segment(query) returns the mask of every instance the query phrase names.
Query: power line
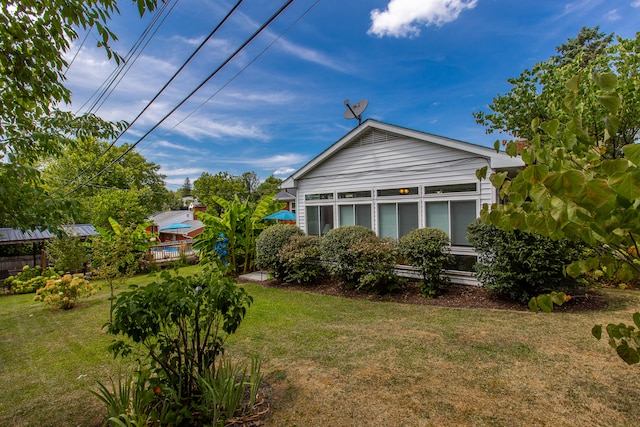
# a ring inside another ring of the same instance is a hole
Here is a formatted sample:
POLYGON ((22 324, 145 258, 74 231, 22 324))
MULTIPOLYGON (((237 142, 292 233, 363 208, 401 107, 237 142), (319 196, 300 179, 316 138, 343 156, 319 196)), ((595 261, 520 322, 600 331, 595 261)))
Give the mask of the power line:
MULTIPOLYGON (((321 0, 317 0, 307 9, 292 23, 270 43, 256 56, 243 67, 236 74, 217 90, 208 98, 192 111, 163 134, 163 136, 168 134, 172 130, 176 128, 183 123, 205 105, 209 102, 235 80, 261 57, 277 42, 293 28, 296 24, 310 13, 321 0)), ((158 140, 156 139, 140 149, 139 152, 140 152, 149 147, 158 140)))
MULTIPOLYGON (((136 41, 127 53, 122 63, 117 66, 94 92, 75 113, 77 115, 83 110, 86 105, 90 103, 93 98, 98 97, 92 105, 85 113, 90 113, 97 103, 112 86, 114 82, 127 65, 131 66, 138 58, 141 53, 144 49, 144 46, 140 51, 131 64, 130 61, 131 59, 151 30, 165 11, 171 2, 167 1, 157 13, 153 15, 153 19, 149 23, 143 32, 138 37, 136 41)), ((173 3, 172 9, 178 1, 173 3)), ((170 10, 167 16, 172 12, 170 10)), ((160 28, 161 23, 156 30, 160 28)), ((154 32, 150 39, 153 38, 154 32)))
POLYGON ((177 105, 149 130, 123 153, 115 159, 108 165, 96 174, 66 194, 66 196, 78 190, 86 185, 106 171, 107 169, 120 160, 156 129, 170 116, 176 111, 224 67, 234 58, 270 24, 295 0, 287 0, 284 5, 280 7, 277 11, 246 40, 218 67, 203 81, 193 90, 177 105))
POLYGON ((97 163, 121 138, 139 119, 175 79, 178 75, 188 64, 195 56, 229 19, 241 4, 244 0, 239 0, 234 6, 218 24, 184 62, 180 67, 156 94, 147 104, 142 110, 125 128, 95 160, 90 166, 79 174, 74 180, 78 180, 83 177, 86 172, 94 167, 97 163))

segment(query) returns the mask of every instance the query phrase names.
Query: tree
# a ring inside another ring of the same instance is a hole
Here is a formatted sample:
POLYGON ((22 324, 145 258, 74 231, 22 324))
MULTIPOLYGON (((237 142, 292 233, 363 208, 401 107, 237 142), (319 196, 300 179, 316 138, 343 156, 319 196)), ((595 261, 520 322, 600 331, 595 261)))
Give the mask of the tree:
POLYGON ((553 57, 557 65, 565 65, 575 60, 579 60, 581 65, 584 67, 599 56, 605 54, 607 48, 613 41, 613 34, 608 35, 599 31, 599 25, 593 28, 582 27, 576 38, 569 38, 566 43, 556 47, 556 51, 560 55, 553 57))
POLYGON ((255 192, 255 196, 258 200, 266 196, 270 195, 274 195, 278 193, 280 184, 282 183, 282 180, 271 175, 264 180, 257 188, 255 192))
MULTIPOLYGON (((575 75, 565 82, 566 91, 556 91, 554 105, 561 105, 564 117, 547 120, 536 118, 531 123, 532 137, 525 143, 512 141, 506 145, 506 152, 513 156, 520 155, 526 166, 517 176, 508 180, 506 171, 489 177, 492 183, 509 202, 482 208, 482 219, 506 230, 517 229, 528 232, 536 232, 554 239, 580 239, 594 249, 593 257, 570 264, 568 271, 572 275, 601 266, 625 279, 640 274, 640 262, 637 243, 640 236, 640 153, 640 145, 633 143, 638 138, 639 120, 632 121, 631 105, 637 105, 639 95, 630 88, 638 85, 640 77, 640 33, 635 40, 620 40, 615 50, 619 53, 610 63, 608 72, 596 73, 589 67, 582 69, 576 66, 579 59, 561 68, 576 70, 575 75), (584 119, 585 115, 600 117, 601 123, 593 123, 584 119), (620 155, 611 156, 612 139, 619 141, 613 144, 620 155)), ((486 174, 486 168, 479 173, 480 178, 486 174)))
MULTIPOLYGON (((113 0, 51 0, 39 2, 18 2, 2 0, 0 4, 0 111, 0 188, 4 202, 0 208, 0 221, 3 225, 22 228, 46 225, 56 228, 64 221, 64 212, 70 209, 69 204, 58 202, 59 195, 51 193, 41 186, 40 171, 34 166, 42 159, 57 158, 65 147, 73 146, 76 140, 90 136, 103 139, 113 138, 123 130, 125 122, 111 123, 90 114, 77 116, 58 107, 62 103, 70 103, 70 91, 64 85, 64 73, 68 65, 63 56, 72 42, 78 38, 77 29, 95 28, 100 36, 99 44, 111 58, 120 59, 110 48, 110 43, 116 36, 105 26, 112 13, 117 12, 117 2, 113 0)), ((137 0, 140 13, 155 9, 155 0, 137 0)))
POLYGON ((199 250, 200 259, 207 261, 213 261, 219 257, 217 246, 221 238, 226 238, 226 248, 231 266, 234 271, 240 273, 251 272, 255 262, 256 240, 260 232, 268 226, 262 219, 266 216, 277 211, 279 207, 278 203, 274 202, 272 197, 263 198, 254 208, 248 201, 243 201, 236 195, 231 201, 215 196, 211 196, 213 201, 221 207, 221 212, 218 216, 209 213, 199 214, 199 218, 205 225, 204 232, 195 238, 194 248, 199 250))
POLYGON ((191 182, 188 176, 185 180, 183 185, 178 191, 181 197, 187 197, 191 196, 192 188, 191 182))
POLYGON ((256 197, 256 191, 260 183, 259 177, 257 175, 253 170, 249 172, 245 172, 240 176, 240 180, 243 186, 245 194, 243 194, 245 200, 249 200, 252 202, 256 202, 260 199, 256 197))
POLYGON ((92 238, 90 243, 91 253, 91 267, 99 279, 105 280, 110 287, 112 308, 114 297, 114 288, 123 283, 129 277, 138 272, 151 245, 152 235, 146 232, 146 228, 152 223, 143 223, 136 226, 123 226, 110 217, 110 229, 96 228, 100 234, 92 238))
POLYGON ((214 175, 204 172, 199 178, 194 181, 193 195, 197 198, 199 202, 207 206, 216 207, 215 196, 228 201, 233 200, 234 196, 244 194, 244 188, 242 183, 239 178, 226 172, 219 172, 214 175))
MULTIPOLYGON (((520 155, 526 168, 509 180, 506 172, 492 174, 489 179, 508 203, 483 207, 480 218, 505 230, 517 229, 527 232, 536 232, 554 239, 566 238, 583 241, 592 248, 591 256, 567 266, 566 272, 573 276, 598 268, 607 274, 625 281, 640 276, 640 262, 638 242, 640 235, 640 147, 638 143, 638 87, 640 83, 640 32, 634 40, 619 39, 609 63, 596 59, 587 67, 579 67, 580 56, 560 69, 578 70, 566 82, 566 91, 556 93, 555 105, 560 105, 565 116, 551 119, 534 118, 531 124, 532 136, 526 143, 513 141, 506 144, 506 152, 513 156, 520 155), (600 117, 600 122, 586 121, 585 116, 600 117), (597 62, 604 65, 596 70, 590 66, 597 62)), ((640 362, 640 342, 636 328, 640 328, 640 313, 633 316, 635 326, 611 323, 606 327, 610 344, 624 361, 631 364, 640 362)), ((596 338, 601 339, 602 325, 596 325, 591 332, 596 338)), ((486 177, 487 168, 478 171, 478 178, 486 177)), ((546 302, 547 309, 553 303, 546 302)))
POLYGON ((148 161, 139 153, 131 152, 98 176, 87 186, 78 186, 79 182, 103 170, 131 146, 126 144, 109 148, 109 143, 91 138, 86 138, 79 141, 74 146, 63 149, 61 157, 51 160, 44 170, 43 176, 50 193, 55 194, 66 195, 69 202, 80 207, 73 212, 73 219, 78 222, 89 222, 96 226, 109 227, 108 217, 112 217, 122 224, 140 224, 152 213, 163 209, 169 200, 169 195, 164 185, 164 175, 159 173, 160 166, 148 161))
MULTIPOLYGON (((566 82, 579 73, 587 76, 594 73, 602 74, 610 69, 616 72, 618 80, 617 94, 623 95, 624 102, 620 107, 618 115, 620 123, 615 133, 608 135, 606 158, 619 158, 621 147, 633 142, 640 126, 640 93, 637 89, 637 40, 626 40, 619 38, 615 44, 608 44, 610 37, 597 32, 597 26, 594 30, 583 29, 576 39, 569 39, 568 43, 556 49, 565 56, 551 58, 524 71, 519 77, 507 80, 513 86, 508 93, 494 98, 489 106, 491 113, 479 112, 473 114, 477 123, 485 126, 487 133, 499 132, 508 134, 519 139, 531 140, 540 129, 532 126, 532 120, 537 119, 541 122, 548 122, 556 119, 563 123, 570 122, 571 116, 564 104, 564 98, 561 94, 566 90, 566 82)), ((575 96, 580 96, 582 125, 587 132, 597 139, 605 139, 607 111, 595 95, 599 88, 596 81, 591 79, 583 79, 575 96)))

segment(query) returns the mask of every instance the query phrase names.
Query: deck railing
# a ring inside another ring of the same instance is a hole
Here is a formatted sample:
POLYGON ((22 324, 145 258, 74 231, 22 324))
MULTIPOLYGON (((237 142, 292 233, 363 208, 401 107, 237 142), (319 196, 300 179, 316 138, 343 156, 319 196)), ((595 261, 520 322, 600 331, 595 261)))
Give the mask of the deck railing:
POLYGON ((197 252, 192 248, 193 242, 192 240, 182 240, 180 241, 164 242, 149 249, 149 259, 157 263, 160 262, 173 261, 178 259, 183 255, 189 258, 193 258, 197 256, 197 252))

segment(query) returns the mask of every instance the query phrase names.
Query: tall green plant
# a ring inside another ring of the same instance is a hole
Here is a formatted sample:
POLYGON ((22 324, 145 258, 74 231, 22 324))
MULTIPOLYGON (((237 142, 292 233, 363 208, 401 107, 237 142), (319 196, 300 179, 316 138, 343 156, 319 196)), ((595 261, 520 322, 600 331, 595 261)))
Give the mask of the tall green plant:
POLYGON ((407 264, 418 268, 421 274, 422 278, 420 285, 421 291, 425 297, 434 297, 439 289, 449 284, 450 280, 444 273, 444 269, 450 265, 453 257, 450 253, 450 239, 444 231, 437 229, 428 227, 426 228, 416 229, 401 238, 398 244, 398 251, 400 256, 404 259, 407 264))
POLYGON ((273 202, 273 196, 264 197, 254 208, 247 200, 243 202, 236 196, 230 202, 214 195, 210 197, 222 208, 221 214, 216 216, 208 213, 198 214, 199 219, 205 224, 205 231, 195 238, 194 248, 200 251, 201 260, 210 261, 219 258, 215 247, 222 233, 227 239, 227 247, 229 262, 236 273, 245 273, 253 270, 255 259, 255 246, 257 237, 267 225, 261 220, 266 216, 278 210, 279 204, 273 202))
POLYGON ((152 223, 145 223, 134 226, 124 227, 112 218, 108 218, 112 229, 95 228, 100 234, 92 239, 90 243, 91 251, 91 269, 96 273, 97 277, 106 281, 109 286, 111 295, 110 297, 112 302, 114 297, 114 288, 138 271, 152 243, 150 239, 154 236, 145 230, 152 223))
MULTIPOLYGON (((198 380, 207 375, 215 374, 217 358, 223 351, 226 338, 237 330, 253 300, 244 289, 237 286, 232 278, 223 276, 219 269, 208 268, 197 275, 184 277, 164 271, 159 280, 143 287, 132 286, 131 290, 120 294, 113 308, 113 321, 109 324, 108 333, 121 336, 111 344, 110 348, 114 355, 127 355, 133 350, 131 341, 143 346, 151 361, 150 366, 152 371, 164 385, 176 393, 178 402, 177 412, 186 413, 180 408, 189 408, 203 396, 198 380)), ((197 420, 190 420, 190 425, 199 425, 197 420)))

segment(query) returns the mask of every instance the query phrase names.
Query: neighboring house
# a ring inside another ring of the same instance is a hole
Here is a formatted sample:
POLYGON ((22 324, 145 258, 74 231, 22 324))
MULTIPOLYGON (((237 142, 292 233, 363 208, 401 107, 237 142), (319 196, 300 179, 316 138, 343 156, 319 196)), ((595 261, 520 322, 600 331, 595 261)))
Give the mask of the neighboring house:
POLYGON ((154 214, 149 217, 149 221, 153 221, 153 225, 148 228, 148 231, 158 234, 160 241, 188 240, 202 233, 204 229, 204 225, 201 221, 197 220, 197 211, 193 210, 177 210, 175 211, 159 212, 154 214))
POLYGON ((458 274, 452 274, 452 280, 459 283, 476 283, 470 272, 477 256, 466 239, 466 228, 478 216, 482 205, 498 202, 498 196, 488 179, 479 181, 476 176, 476 170, 488 166, 489 172, 504 171, 514 174, 523 167, 523 162, 493 149, 380 122, 369 119, 340 139, 284 181, 280 187, 294 198, 298 226, 309 235, 324 235, 332 228, 351 225, 362 225, 375 231, 379 236, 397 239, 415 229, 429 226, 444 230, 451 238, 452 252, 456 257, 458 274))
POLYGON ((274 200, 286 203, 286 205, 284 209, 296 214, 296 188, 290 188, 285 190, 281 191, 274 196, 274 200))

